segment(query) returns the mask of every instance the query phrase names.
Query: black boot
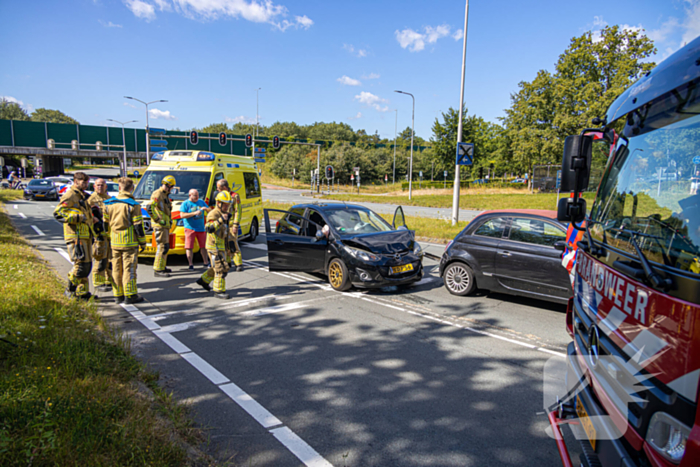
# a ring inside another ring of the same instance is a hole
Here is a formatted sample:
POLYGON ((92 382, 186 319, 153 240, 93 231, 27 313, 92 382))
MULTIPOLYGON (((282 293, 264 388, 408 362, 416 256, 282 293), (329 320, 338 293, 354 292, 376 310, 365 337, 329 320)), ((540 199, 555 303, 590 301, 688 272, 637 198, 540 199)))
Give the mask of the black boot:
POLYGON ((212 290, 210 285, 205 282, 202 278, 201 278, 196 281, 196 284, 200 285, 201 287, 207 291, 211 291, 212 290))
POLYGON ((230 299, 231 298, 229 294, 225 292, 215 292, 214 296, 219 299, 226 300, 230 299))
POLYGON ((170 273, 172 273, 172 270, 171 269, 166 267, 167 268, 164 268, 163 272, 170 273))
POLYGON ((91 299, 92 299, 95 301, 99 301, 99 297, 91 294, 92 293, 88 292, 86 294, 79 296, 76 297, 80 300, 87 301, 91 299))
POLYGON ((125 303, 128 304, 133 304, 140 303, 144 301, 143 297, 137 294, 133 295, 130 295, 125 298, 125 303))
POLYGON ((242 272, 244 269, 242 265, 240 265, 236 267, 236 271, 238 272, 242 272))
POLYGON ((170 273, 166 272, 166 270, 162 270, 164 271, 154 271, 154 275, 157 277, 170 277, 170 273))
POLYGON ((118 296, 115 296, 115 303, 118 304, 124 303, 125 299, 126 298, 122 295, 118 296))
POLYGON ((67 287, 64 293, 65 297, 72 297, 74 296, 77 289, 77 285, 73 284, 69 279, 67 287))

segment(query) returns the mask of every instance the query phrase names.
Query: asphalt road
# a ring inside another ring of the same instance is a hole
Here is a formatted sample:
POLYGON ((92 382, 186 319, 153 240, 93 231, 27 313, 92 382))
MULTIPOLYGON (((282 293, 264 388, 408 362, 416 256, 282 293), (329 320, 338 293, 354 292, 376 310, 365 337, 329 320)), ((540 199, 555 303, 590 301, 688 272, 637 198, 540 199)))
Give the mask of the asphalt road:
MULTIPOLYGON (((104 319, 130 335, 133 352, 161 374, 161 384, 191 406, 195 420, 208 433, 210 454, 246 466, 530 466, 561 466, 554 441, 544 432, 548 425, 543 409, 543 367, 563 364, 565 348, 570 339, 565 330, 565 307, 534 300, 484 293, 464 298, 449 295, 437 274, 437 262, 425 259, 426 276, 419 285, 404 291, 393 290, 334 292, 323 277, 300 273, 269 273, 264 235, 254 243, 241 243, 247 270, 228 274, 227 285, 234 298, 220 302, 193 283, 203 271, 199 257, 196 271, 188 271, 185 258, 171 257, 167 265, 175 271, 170 279, 154 278, 150 261, 142 261, 138 268, 139 292, 148 300, 136 306, 112 304, 111 293, 101 293, 104 319)), ((7 207, 13 222, 63 276, 70 268, 60 225, 51 216, 55 203, 19 201, 7 207)), ((556 371, 546 384, 561 384, 562 372, 556 371)), ((443 247, 423 245, 438 256, 443 247)))

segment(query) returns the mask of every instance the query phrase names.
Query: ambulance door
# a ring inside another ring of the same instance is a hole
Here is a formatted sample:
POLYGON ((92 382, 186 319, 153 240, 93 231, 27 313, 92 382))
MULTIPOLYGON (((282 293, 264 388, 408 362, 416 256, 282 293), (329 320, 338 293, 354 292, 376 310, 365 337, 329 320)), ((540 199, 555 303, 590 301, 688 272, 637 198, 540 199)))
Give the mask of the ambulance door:
POLYGON ((240 215, 240 228, 239 235, 244 235, 248 233, 250 224, 250 210, 244 207, 248 202, 246 196, 243 175, 239 170, 235 170, 228 173, 228 177, 227 177, 232 192, 237 193, 240 200, 238 208, 241 210, 240 215))

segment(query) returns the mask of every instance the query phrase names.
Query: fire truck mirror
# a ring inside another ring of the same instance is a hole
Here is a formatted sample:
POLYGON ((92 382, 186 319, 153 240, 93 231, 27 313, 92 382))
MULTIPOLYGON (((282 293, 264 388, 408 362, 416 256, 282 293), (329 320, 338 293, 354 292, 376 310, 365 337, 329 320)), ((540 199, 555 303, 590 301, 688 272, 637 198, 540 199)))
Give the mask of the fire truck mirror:
POLYGON ((588 187, 592 154, 592 147, 593 137, 582 135, 568 136, 565 141, 562 167, 560 192, 582 192, 588 187))
POLYGON ((557 212, 557 219, 561 222, 572 222, 577 223, 583 221, 586 215, 586 201, 582 197, 575 200, 572 198, 563 198, 559 200, 557 212))

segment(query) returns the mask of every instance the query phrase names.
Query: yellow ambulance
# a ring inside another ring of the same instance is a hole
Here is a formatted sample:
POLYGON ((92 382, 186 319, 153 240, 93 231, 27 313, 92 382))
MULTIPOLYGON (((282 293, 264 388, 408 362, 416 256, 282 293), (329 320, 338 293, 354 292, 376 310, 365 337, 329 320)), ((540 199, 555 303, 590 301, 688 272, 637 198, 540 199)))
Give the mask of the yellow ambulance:
MULTIPOLYGON (((176 181, 176 186, 171 190, 170 197, 173 202, 172 217, 173 221, 170 233, 170 247, 169 254, 184 254, 185 236, 183 222, 180 216, 180 205, 189 197, 188 192, 193 188, 198 190, 200 199, 213 207, 215 203, 216 183, 221 179, 227 179, 232 192, 239 194, 241 213, 239 239, 256 240, 262 220, 262 194, 258 168, 253 158, 227 154, 219 154, 203 151, 173 150, 153 154, 150 164, 141 178, 134 192, 134 198, 141 203, 145 230, 149 243, 141 256, 150 257, 155 256, 155 242, 153 238, 153 227, 146 208, 150 201, 151 194, 161 186, 161 182, 165 176, 172 175, 176 181)), ((199 246, 195 240, 194 252, 199 251, 199 246)))

